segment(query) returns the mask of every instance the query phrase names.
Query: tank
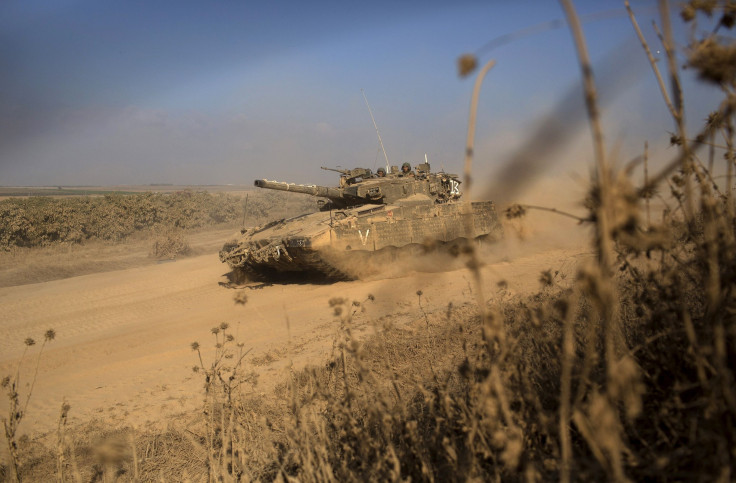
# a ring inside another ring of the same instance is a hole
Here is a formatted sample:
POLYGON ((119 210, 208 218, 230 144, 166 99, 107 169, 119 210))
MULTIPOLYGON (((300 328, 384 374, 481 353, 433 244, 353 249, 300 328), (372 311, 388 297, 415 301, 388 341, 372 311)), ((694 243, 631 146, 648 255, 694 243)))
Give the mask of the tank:
POLYGON ((322 168, 340 173, 338 187, 296 184, 258 179, 253 183, 259 188, 308 194, 318 198, 319 211, 287 219, 282 219, 257 227, 244 228, 230 241, 225 244, 219 254, 221 261, 232 267, 231 280, 281 280, 295 276, 326 279, 354 279, 375 273, 400 258, 415 257, 429 250, 442 249, 456 253, 468 241, 493 242, 504 236, 493 201, 461 201, 461 182, 456 175, 441 172, 433 173, 428 163, 423 163, 406 173, 393 166, 386 175, 380 176, 363 167, 345 170, 322 168))

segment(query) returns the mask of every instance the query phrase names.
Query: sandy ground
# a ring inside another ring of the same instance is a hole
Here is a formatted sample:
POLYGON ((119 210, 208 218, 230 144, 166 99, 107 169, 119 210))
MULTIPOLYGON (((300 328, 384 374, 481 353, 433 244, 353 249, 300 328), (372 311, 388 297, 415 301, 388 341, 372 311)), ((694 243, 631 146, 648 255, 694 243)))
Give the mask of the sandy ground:
MULTIPOLYGON (((165 427, 169 417, 197 408, 203 399, 202 381, 191 369, 197 360, 190 343, 197 341, 205 348, 205 362, 215 341, 209 329, 226 321, 237 331, 237 338, 253 351, 248 359, 260 378, 256 391, 267 393, 281 379, 291 361, 296 367, 324 361, 328 357, 337 327, 328 303, 333 296, 362 301, 371 293, 376 301, 364 304, 365 311, 356 313, 356 324, 370 332, 373 322, 389 319, 398 324, 419 316, 416 291, 423 290, 422 303, 428 311, 444 309, 450 301, 456 305, 473 302, 470 273, 464 268, 448 272, 416 272, 386 279, 335 283, 327 285, 299 284, 246 287, 248 303, 244 306, 234 304, 235 289, 225 286, 227 269, 213 252, 172 262, 91 274, 42 283, 0 288, 0 375, 15 373, 27 336, 40 342, 46 329, 54 328, 57 339, 47 344, 40 360, 37 380, 21 431, 38 436, 55 429, 62 400, 71 404, 70 420, 72 424, 99 418, 114 425, 165 427)), ((539 289, 539 274, 543 270, 559 271, 558 281, 571 280, 577 262, 592 255, 586 250, 568 245, 510 249, 494 248, 483 271, 487 298, 498 297, 498 281, 505 280, 511 293, 525 293, 539 289)), ((28 350, 21 369, 22 395, 26 395, 40 347, 39 343, 28 350)), ((7 402, 3 397, 0 406, 3 415, 7 414, 7 402)))

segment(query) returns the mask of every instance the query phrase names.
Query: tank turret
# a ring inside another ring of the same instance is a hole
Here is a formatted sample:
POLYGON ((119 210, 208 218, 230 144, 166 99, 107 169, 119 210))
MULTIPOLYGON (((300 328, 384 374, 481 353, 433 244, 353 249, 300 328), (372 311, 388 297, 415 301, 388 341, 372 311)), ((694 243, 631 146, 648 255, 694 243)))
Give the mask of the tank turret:
POLYGON ((323 169, 340 172, 340 187, 329 187, 314 185, 301 185, 283 182, 264 180, 255 180, 254 185, 261 188, 302 193, 329 199, 331 203, 325 205, 324 209, 353 207, 365 204, 389 204, 399 202, 403 199, 422 195, 431 203, 443 203, 457 200, 461 197, 460 182, 455 175, 444 173, 431 173, 429 164, 425 163, 416 166, 416 175, 412 171, 411 175, 391 174, 385 177, 378 177, 372 174, 370 170, 363 168, 357 168, 350 170, 342 170, 327 168, 323 169))

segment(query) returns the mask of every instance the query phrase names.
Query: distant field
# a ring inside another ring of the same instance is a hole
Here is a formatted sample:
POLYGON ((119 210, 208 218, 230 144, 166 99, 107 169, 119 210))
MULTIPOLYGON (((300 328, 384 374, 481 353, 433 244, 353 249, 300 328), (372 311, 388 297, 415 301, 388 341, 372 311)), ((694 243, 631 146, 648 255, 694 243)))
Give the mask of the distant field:
POLYGON ((113 190, 104 190, 93 187, 42 190, 44 195, 31 195, 30 189, 25 196, 6 196, 0 202, 0 251, 35 248, 61 244, 79 244, 94 240, 117 243, 139 232, 158 233, 167 230, 187 231, 222 225, 257 225, 275 219, 299 215, 317 209, 313 198, 306 195, 268 190, 249 190, 235 191, 238 187, 229 186, 215 187, 221 189, 186 189, 182 186, 167 186, 165 190, 155 191, 149 189, 134 191, 135 187, 124 186, 113 190))
POLYGON ((254 188, 249 185, 186 185, 153 184, 149 185, 90 186, 0 186, 0 199, 13 197, 36 196, 49 196, 53 197, 72 196, 101 196, 109 194, 132 194, 151 191, 162 193, 190 190, 213 192, 219 192, 235 194, 241 194, 254 188))

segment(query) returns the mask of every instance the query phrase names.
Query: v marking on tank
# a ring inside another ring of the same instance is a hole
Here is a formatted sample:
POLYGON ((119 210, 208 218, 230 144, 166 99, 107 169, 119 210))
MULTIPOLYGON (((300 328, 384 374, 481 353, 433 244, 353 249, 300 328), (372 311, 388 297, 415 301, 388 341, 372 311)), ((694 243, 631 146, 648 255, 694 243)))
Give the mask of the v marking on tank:
POLYGON ((365 246, 367 242, 370 229, 369 230, 368 228, 364 237, 361 230, 359 230, 359 234, 361 241, 362 245, 365 246))

